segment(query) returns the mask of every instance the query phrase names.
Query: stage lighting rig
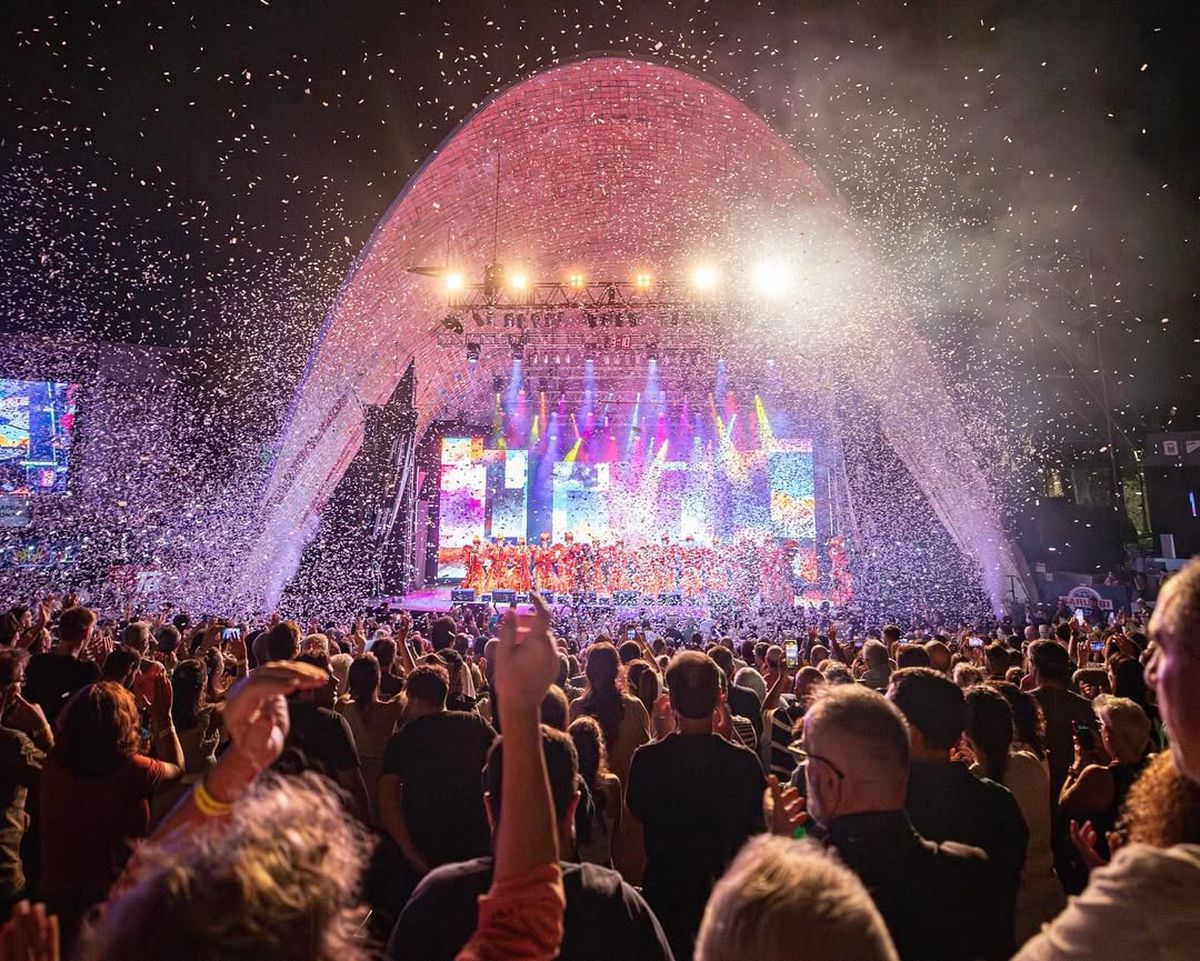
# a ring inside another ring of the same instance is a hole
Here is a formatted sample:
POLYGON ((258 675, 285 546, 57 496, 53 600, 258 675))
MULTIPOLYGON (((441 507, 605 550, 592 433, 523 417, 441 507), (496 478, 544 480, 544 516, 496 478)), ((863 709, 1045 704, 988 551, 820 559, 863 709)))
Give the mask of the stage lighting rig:
POLYGON ((470 342, 466 344, 466 357, 469 365, 473 366, 477 364, 480 358, 481 349, 478 343, 470 342))
POLYGON ((463 324, 456 314, 450 313, 443 317, 440 323, 445 328, 455 334, 464 334, 464 329, 463 324))

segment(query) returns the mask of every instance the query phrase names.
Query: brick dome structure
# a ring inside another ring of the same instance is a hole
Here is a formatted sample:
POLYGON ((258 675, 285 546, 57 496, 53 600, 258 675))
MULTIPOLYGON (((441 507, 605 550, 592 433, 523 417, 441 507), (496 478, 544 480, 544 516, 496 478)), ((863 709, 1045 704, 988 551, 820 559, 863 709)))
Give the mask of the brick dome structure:
MULTIPOLYGON (((645 265, 661 276, 763 240, 809 232, 816 221, 824 235, 851 236, 831 192, 766 122, 731 95, 691 72, 627 57, 602 55, 557 65, 499 92, 462 121, 412 177, 374 229, 325 319, 277 442, 275 461, 259 507, 256 536, 239 592, 273 602, 295 568, 304 543, 315 531, 319 513, 362 441, 361 405, 385 402, 410 361, 415 363, 420 427, 470 404, 477 386, 460 352, 439 348, 437 338, 446 298, 436 281, 408 272, 413 265, 455 265, 473 279, 491 260, 521 264, 531 277, 559 277, 576 268, 595 276, 625 277, 645 265)), ((994 598, 1007 588, 1004 574, 1028 575, 1006 538, 953 408, 918 340, 892 310, 875 323, 855 327, 859 392, 877 407, 884 430, 962 550, 982 560, 987 585, 994 598), (919 403, 904 402, 913 383, 923 385, 919 403)), ((860 267, 837 264, 839 288, 862 272, 860 267)))

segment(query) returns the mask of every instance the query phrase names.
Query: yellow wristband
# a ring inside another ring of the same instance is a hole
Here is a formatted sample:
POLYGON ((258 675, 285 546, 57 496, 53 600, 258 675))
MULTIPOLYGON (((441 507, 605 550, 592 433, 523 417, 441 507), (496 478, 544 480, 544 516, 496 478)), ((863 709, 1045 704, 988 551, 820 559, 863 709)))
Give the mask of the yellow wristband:
POLYGON ((206 817, 220 817, 226 815, 232 808, 231 804, 216 800, 207 789, 203 778, 195 784, 193 795, 193 801, 198 810, 206 817))

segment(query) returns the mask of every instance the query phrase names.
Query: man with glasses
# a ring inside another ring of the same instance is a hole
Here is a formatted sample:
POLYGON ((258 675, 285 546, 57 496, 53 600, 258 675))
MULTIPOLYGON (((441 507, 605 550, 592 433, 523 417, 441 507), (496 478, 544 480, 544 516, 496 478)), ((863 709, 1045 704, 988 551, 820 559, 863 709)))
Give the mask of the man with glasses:
POLYGON ((897 708, 879 694, 860 685, 839 685, 822 689, 805 716, 802 738, 791 747, 804 763, 808 811, 844 863, 859 876, 871 894, 888 927, 902 961, 961 961, 997 957, 994 946, 1004 942, 1003 916, 977 894, 985 885, 987 858, 982 850, 953 842, 938 844, 922 838, 914 829, 904 809, 908 780, 910 744, 905 720, 897 708))

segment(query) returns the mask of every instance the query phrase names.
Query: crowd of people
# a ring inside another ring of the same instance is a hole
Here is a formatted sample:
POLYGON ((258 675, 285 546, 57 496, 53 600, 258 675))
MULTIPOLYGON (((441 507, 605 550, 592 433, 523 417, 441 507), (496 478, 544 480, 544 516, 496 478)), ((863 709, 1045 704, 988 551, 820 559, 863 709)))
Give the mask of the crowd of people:
POLYGON ((960 961, 1193 958, 1200 934, 1200 560, 1166 581, 1148 619, 1128 614, 1091 627, 1072 615, 1036 623, 839 629, 835 623, 694 629, 555 617, 536 593, 529 608, 459 607, 446 616, 384 611, 346 623, 194 616, 182 611, 92 610, 75 594, 13 604, 0 623, 0 958, 395 959, 640 959, 668 961, 960 961))

